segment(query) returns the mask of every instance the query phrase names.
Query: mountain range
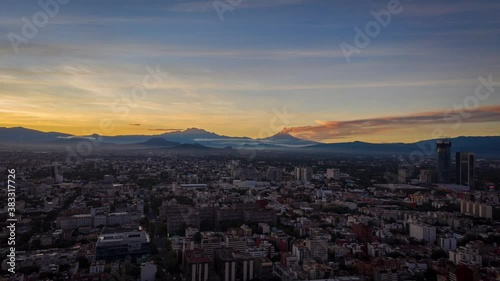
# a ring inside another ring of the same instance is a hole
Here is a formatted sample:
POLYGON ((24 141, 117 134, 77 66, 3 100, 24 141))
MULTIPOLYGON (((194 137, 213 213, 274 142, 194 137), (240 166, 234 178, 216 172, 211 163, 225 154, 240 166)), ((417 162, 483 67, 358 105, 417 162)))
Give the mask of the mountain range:
MULTIPOLYGON (((360 155, 375 155, 406 154, 417 151, 423 152, 427 157, 435 152, 435 140, 426 140, 413 143, 368 143, 360 141, 328 144, 306 140, 295 137, 284 131, 267 138, 254 139, 247 137, 233 137, 221 135, 201 129, 193 128, 182 131, 169 132, 157 135, 137 135, 103 136, 94 135, 84 136, 75 136, 68 134, 56 132, 45 132, 19 127, 8 128, 0 127, 0 145, 50 145, 65 144, 83 139, 99 140, 105 144, 126 148, 136 147, 190 149, 229 148, 239 149, 254 148, 288 150, 298 150, 319 153, 350 153, 360 155)), ((450 138, 453 145, 451 151, 462 151, 473 152, 481 156, 500 156, 500 136, 470 137, 463 137, 450 138)))

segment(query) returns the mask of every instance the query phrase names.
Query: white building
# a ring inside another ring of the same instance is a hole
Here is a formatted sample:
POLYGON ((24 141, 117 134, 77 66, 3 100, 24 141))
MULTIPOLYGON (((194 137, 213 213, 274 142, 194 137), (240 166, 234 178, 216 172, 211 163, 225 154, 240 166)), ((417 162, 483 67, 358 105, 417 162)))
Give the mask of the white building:
POLYGON ((295 174, 296 180, 303 182, 308 182, 312 180, 313 172, 312 168, 308 167, 296 167, 295 170, 295 174))
POLYGON ((120 212, 122 213, 109 213, 107 216, 107 225, 123 225, 138 222, 140 218, 138 214, 125 212, 120 212))
POLYGON ((468 243, 465 247, 461 247, 454 251, 449 251, 449 260, 457 265, 462 263, 463 264, 475 265, 482 266, 482 257, 479 251, 479 247, 482 246, 482 242, 478 241, 468 243))
POLYGON ((398 183, 400 183, 404 184, 408 182, 409 172, 408 168, 404 167, 403 167, 398 170, 398 183))
POLYGON ((333 179, 338 181, 339 179, 340 181, 341 174, 340 169, 336 169, 332 168, 331 169, 327 169, 327 179, 333 179))
POLYGON ((226 236, 225 243, 225 244, 227 248, 231 248, 239 252, 245 252, 245 251, 247 248, 246 243, 246 239, 244 238, 238 237, 226 236))
POLYGON ((96 262, 92 262, 91 267, 90 265, 89 273, 92 274, 104 273, 105 269, 105 261, 94 261, 96 262))
POLYGON ((479 203, 481 202, 476 202, 464 200, 463 199, 460 203, 461 207, 461 213, 464 214, 476 217, 491 219, 493 218, 493 208, 491 205, 483 204, 479 203))
POLYGON ((367 251, 369 256, 374 257, 384 257, 387 251, 387 245, 376 242, 373 243, 369 244, 368 243, 367 251))
POLYGON ((443 250, 447 252, 451 251, 455 251, 457 248, 457 239, 452 237, 447 237, 449 238, 440 238, 439 241, 439 245, 443 250))
POLYGON ((308 239, 306 241, 306 246, 309 250, 311 257, 319 259, 323 261, 327 261, 328 259, 328 239, 325 237, 314 237, 316 238, 308 239))
POLYGON ((86 214, 82 215, 76 215, 69 217, 65 217, 59 218, 57 222, 61 229, 65 230, 74 229, 80 227, 90 227, 92 224, 92 218, 90 214, 86 214))
POLYGON ((152 281, 156 280, 157 266, 153 263, 146 263, 141 265, 141 281, 152 281))
POLYGON ((262 229, 262 233, 265 234, 270 234, 271 230, 270 226, 268 225, 270 224, 264 223, 259 223, 258 226, 262 229))
POLYGON ((410 224, 410 237, 412 237, 420 241, 420 240, 424 240, 432 244, 436 241, 436 227, 428 225, 421 223, 414 223, 410 224))
POLYGON ((398 274, 396 271, 388 270, 378 270, 380 271, 375 271, 374 274, 375 280, 386 281, 398 281, 398 274))
POLYGON ((99 215, 94 217, 94 227, 102 226, 106 226, 107 224, 107 217, 104 215, 99 215))
POLYGON ((144 231, 138 231, 135 230, 131 231, 127 231, 115 233, 103 234, 99 237, 96 246, 96 260, 114 260, 123 259, 127 256, 140 256, 150 254, 151 250, 150 244, 151 240, 148 234, 144 231))

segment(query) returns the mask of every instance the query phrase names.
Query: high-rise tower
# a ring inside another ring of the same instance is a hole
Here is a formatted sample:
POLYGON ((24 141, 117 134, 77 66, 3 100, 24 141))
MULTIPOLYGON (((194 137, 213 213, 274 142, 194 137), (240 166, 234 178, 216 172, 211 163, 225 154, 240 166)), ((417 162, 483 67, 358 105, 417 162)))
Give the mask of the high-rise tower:
POLYGON ((445 139, 437 141, 437 177, 438 183, 442 183, 447 184, 451 182, 451 147, 452 145, 450 140, 445 139))
POLYGON ((473 153, 463 152, 456 152, 456 183, 459 185, 466 185, 473 189, 474 189, 475 165, 475 156, 473 153))

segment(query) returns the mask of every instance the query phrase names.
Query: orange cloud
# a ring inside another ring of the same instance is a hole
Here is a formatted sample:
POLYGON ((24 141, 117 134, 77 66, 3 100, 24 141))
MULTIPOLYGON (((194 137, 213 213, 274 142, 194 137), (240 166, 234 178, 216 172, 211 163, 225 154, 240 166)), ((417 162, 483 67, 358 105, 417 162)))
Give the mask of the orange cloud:
POLYGON ((485 106, 470 110, 455 110, 435 111, 416 113, 408 115, 362 119, 343 121, 316 121, 317 125, 286 128, 286 131, 298 137, 318 140, 339 139, 357 136, 386 133, 408 128, 429 125, 442 125, 455 128, 463 124, 472 123, 478 123, 497 122, 500 118, 500 104, 493 106, 485 106))

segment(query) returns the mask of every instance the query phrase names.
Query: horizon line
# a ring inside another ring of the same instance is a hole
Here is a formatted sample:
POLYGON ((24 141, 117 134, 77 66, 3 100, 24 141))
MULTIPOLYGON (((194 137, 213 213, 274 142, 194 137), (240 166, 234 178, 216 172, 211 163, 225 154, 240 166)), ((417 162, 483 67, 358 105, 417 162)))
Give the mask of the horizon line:
MULTIPOLYGON (((201 128, 192 127, 175 131, 166 131, 160 134, 128 134, 106 135, 102 135, 95 133, 88 135, 75 135, 73 134, 55 131, 48 131, 37 129, 20 126, 15 126, 11 127, 0 127, 0 129, 14 129, 18 128, 35 131, 43 133, 55 133, 68 135, 72 137, 86 137, 94 135, 105 137, 119 137, 132 136, 157 137, 163 134, 168 133, 173 133, 184 132, 191 129, 201 130, 210 133, 216 134, 222 137, 239 138, 249 138, 253 140, 257 140, 270 138, 279 134, 283 134, 283 130, 281 130, 275 134, 265 138, 256 138, 245 136, 233 136, 219 135, 218 133, 205 130, 201 128)), ((288 134, 299 140, 315 142, 320 145, 323 144, 348 143, 360 142, 370 144, 411 144, 424 141, 429 141, 443 139, 449 139, 469 137, 500 137, 500 135, 463 135, 452 137, 448 137, 425 139, 421 139, 410 142, 396 141, 398 142, 369 142, 361 140, 357 140, 344 142, 325 142, 317 140, 309 140, 300 138, 295 136, 289 132, 285 132, 288 134)))

